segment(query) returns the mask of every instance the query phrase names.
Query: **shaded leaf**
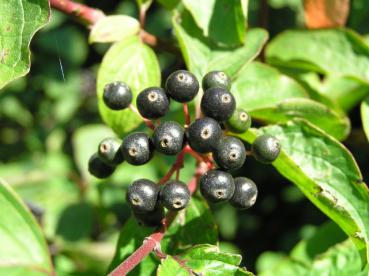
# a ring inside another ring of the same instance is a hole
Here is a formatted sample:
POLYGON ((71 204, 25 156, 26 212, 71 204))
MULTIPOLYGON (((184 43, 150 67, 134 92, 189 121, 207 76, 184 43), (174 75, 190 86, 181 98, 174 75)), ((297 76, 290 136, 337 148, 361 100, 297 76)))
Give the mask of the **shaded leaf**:
POLYGON ((4 182, 0 181, 0 204, 1 208, 0 217, 0 240, 1 244, 0 253, 0 275, 32 275, 51 275, 53 270, 46 242, 38 225, 33 216, 15 192, 4 182))
POLYGON ((366 135, 368 140, 369 140, 369 97, 367 97, 362 101, 361 106, 361 117, 364 131, 366 135))
POLYGON ((0 89, 6 85, 9 82, 28 73, 30 68, 30 52, 29 48, 30 42, 35 32, 45 25, 48 21, 49 17, 49 4, 47 0, 9 0, 9 1, 0 1, 0 15, 1 19, 0 34, 0 89))
POLYGON ((108 125, 119 135, 121 135, 132 130, 142 123, 142 119, 136 114, 130 110, 114 111, 108 108, 104 103, 102 99, 103 89, 107 83, 115 81, 121 81, 127 83, 132 90, 134 98, 131 104, 135 104, 136 95, 142 90, 150 86, 156 86, 160 85, 160 70, 157 58, 155 54, 149 47, 142 43, 138 37, 132 37, 121 42, 114 44, 105 55, 98 72, 97 83, 97 91, 99 106, 99 110, 104 121, 108 125))
MULTIPOLYGON (((282 147, 282 151, 280 156, 273 164, 281 174, 298 186, 307 197, 324 213, 339 225, 346 234, 350 236, 360 251, 365 248, 366 254, 365 258, 368 259, 369 223, 369 219, 367 215, 369 208, 369 195, 367 186, 362 180, 362 176, 356 163, 349 151, 341 144, 333 138, 312 125, 302 120, 298 120, 284 125, 278 125, 262 128, 259 133, 267 133, 275 136, 281 141, 282 147)), ((239 136, 252 144, 258 133, 254 129, 239 136)))
POLYGON ((139 22, 134 18, 130 16, 122 15, 113 15, 109 16, 103 17, 94 24, 90 32, 89 38, 89 42, 92 43, 98 42, 102 43, 111 42, 115 42, 120 41, 131 36, 138 34, 140 27, 139 22))
POLYGON ((183 3, 186 8, 192 15, 196 23, 202 30, 205 37, 209 37, 212 41, 219 45, 228 46, 237 46, 245 42, 245 32, 247 25, 247 12, 248 0, 204 0, 200 1, 194 0, 184 0, 183 3))
POLYGON ((284 32, 273 39, 266 49, 267 62, 277 66, 314 71, 329 75, 340 76, 344 75, 358 78, 369 84, 369 47, 358 34, 353 31, 345 29, 329 29, 325 30, 316 30, 312 31, 300 30, 292 30, 284 32))

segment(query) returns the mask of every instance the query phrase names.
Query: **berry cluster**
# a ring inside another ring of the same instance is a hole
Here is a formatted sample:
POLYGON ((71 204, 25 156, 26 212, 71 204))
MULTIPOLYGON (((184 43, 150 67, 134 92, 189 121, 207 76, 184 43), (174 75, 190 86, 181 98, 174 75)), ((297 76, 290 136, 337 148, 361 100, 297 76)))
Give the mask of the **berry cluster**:
MULTIPOLYGON (((151 137, 144 132, 134 132, 125 137, 123 142, 110 138, 105 139, 99 144, 98 152, 91 157, 89 163, 89 172, 99 178, 105 178, 112 174, 116 166, 125 161, 133 165, 143 165, 150 161, 155 151, 167 155, 177 155, 177 162, 184 153, 188 152, 199 159, 207 163, 209 170, 200 177, 200 191, 204 198, 211 202, 220 202, 229 201, 232 206, 243 209, 249 208, 255 203, 257 195, 257 187, 253 181, 245 177, 233 178, 229 171, 241 168, 245 161, 247 152, 243 143, 238 138, 226 135, 227 132, 240 133, 246 132, 251 127, 251 118, 245 110, 236 107, 236 101, 231 92, 231 80, 224 72, 214 71, 207 73, 202 80, 202 87, 204 91, 200 105, 203 116, 190 123, 189 113, 186 114, 186 126, 181 126, 177 121, 166 121, 155 126, 152 120, 156 120, 164 116, 169 111, 170 101, 173 100, 184 104, 184 110, 187 110, 187 103, 193 100, 198 93, 201 85, 193 74, 184 70, 180 70, 171 74, 166 81, 165 89, 158 87, 148 87, 138 94, 136 101, 137 111, 132 104, 132 92, 126 84, 119 82, 110 83, 105 86, 103 96, 104 103, 112 110, 120 110, 128 107, 137 112, 143 117, 147 125, 153 129, 153 133, 151 137), (217 166, 215 169, 213 160, 217 166)), ((178 211, 185 208, 189 203, 191 196, 188 186, 179 179, 179 172, 175 180, 170 180, 172 173, 159 185, 148 179, 140 179, 135 181, 128 187, 126 199, 136 218, 145 225, 152 226, 158 225, 164 216, 164 207, 169 210, 178 211)), ((267 164, 272 162, 278 157, 280 150, 280 142, 272 136, 266 135, 260 135, 252 145, 252 153, 257 160, 267 164)))

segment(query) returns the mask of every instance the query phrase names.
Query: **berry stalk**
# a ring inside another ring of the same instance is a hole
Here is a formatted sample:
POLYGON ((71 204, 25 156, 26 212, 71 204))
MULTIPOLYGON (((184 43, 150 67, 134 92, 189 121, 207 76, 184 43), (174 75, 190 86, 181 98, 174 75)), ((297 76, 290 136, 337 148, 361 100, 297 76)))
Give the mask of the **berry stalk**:
POLYGON ((150 120, 143 117, 141 115, 137 109, 134 105, 130 104, 129 107, 130 109, 141 117, 143 121, 146 125, 148 127, 153 130, 155 129, 155 127, 154 123, 150 120))

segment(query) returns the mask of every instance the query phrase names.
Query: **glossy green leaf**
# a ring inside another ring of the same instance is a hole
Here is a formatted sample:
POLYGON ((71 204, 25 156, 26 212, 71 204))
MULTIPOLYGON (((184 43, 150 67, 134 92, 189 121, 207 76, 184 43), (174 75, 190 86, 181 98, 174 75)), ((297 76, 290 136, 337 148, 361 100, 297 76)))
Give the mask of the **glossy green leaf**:
POLYGON ((182 266, 181 266, 177 260, 176 260, 171 256, 167 256, 166 258, 161 261, 161 263, 158 268, 157 271, 156 275, 159 276, 166 276, 173 275, 182 276, 186 276, 190 275, 188 270, 187 270, 182 266))
POLYGON ((350 131, 350 122, 348 118, 344 116, 341 116, 336 112, 330 109, 326 106, 320 103, 307 99, 287 99, 273 106, 257 109, 250 112, 253 117, 260 119, 269 123, 283 123, 296 118, 302 118, 317 126, 334 137, 339 140, 344 140, 348 135, 350 131))
MULTIPOLYGON (((254 275, 244 269, 239 267, 241 260, 241 256, 237 254, 226 253, 220 252, 218 246, 206 245, 197 245, 186 251, 178 257, 181 259, 186 260, 186 266, 196 273, 206 276, 221 275, 250 275, 254 275)), ((181 274, 185 275, 186 270, 182 268, 181 271, 173 262, 173 258, 163 261, 158 270, 158 275, 164 276, 168 275, 176 275, 174 274, 165 274, 168 273, 173 273, 176 271, 181 274)))
POLYGON ((237 46, 245 42, 245 30, 247 26, 247 12, 248 0, 204 0, 200 1, 194 0, 183 0, 183 4, 187 10, 191 13, 196 23, 202 30, 205 37, 209 37, 212 41, 219 45, 228 46, 237 46))
MULTIPOLYGON (((259 133, 267 133, 275 136, 281 141, 282 147, 282 151, 280 156, 273 164, 282 175, 298 186, 307 197, 323 212, 339 225, 346 234, 350 236, 360 250, 364 248, 366 252, 365 256, 368 260, 369 222, 369 218, 367 215, 369 208, 369 194, 367 186, 363 182, 361 173, 354 159, 348 150, 336 140, 323 132, 306 121, 300 120, 282 125, 278 125, 262 128, 259 133)), ((257 136, 258 132, 252 130, 239 136, 251 144, 257 136)))
POLYGON ((369 97, 367 97, 362 101, 361 106, 361 117, 364 131, 369 141, 369 97))
POLYGON ((365 82, 369 83, 369 47, 358 34, 353 31, 345 29, 327 29, 325 30, 289 30, 277 36, 268 46, 266 50, 267 61, 272 64, 277 66, 310 70, 328 75, 341 76, 349 76, 358 78, 365 82))
POLYGON ((113 15, 104 17, 95 23, 92 27, 89 37, 89 42, 92 43, 98 42, 100 43, 115 42, 120 41, 134 35, 138 34, 140 27, 139 22, 134 18, 130 16, 122 15, 113 15))
POLYGON ((15 192, 4 182, 0 181, 0 204, 1 208, 0 217, 0 240, 1 244, 0 253, 0 275, 52 275, 53 269, 46 242, 38 225, 33 216, 15 192))
MULTIPOLYGON (((179 213, 167 231, 165 236, 161 243, 161 249, 168 254, 176 254, 185 248, 199 243, 216 244, 218 239, 216 226, 214 222, 209 209, 204 200, 196 197, 192 197, 190 204, 185 210, 179 213), (206 231, 199 231, 199 229, 206 229, 206 231)), ((134 218, 131 218, 125 225, 121 231, 119 240, 117 244, 117 248, 115 256, 110 266, 109 271, 113 270, 117 265, 135 251, 142 243, 145 237, 151 234, 154 230, 154 228, 143 227, 138 225, 134 218)), ((139 275, 148 275, 154 270, 158 263, 156 259, 150 255, 134 270, 139 275)))
POLYGON ((49 16, 49 5, 47 0, 9 0, 0 2, 0 15, 1 19, 0 34, 0 89, 14 79, 23 76, 29 72, 30 68, 30 52, 29 48, 30 42, 35 33, 48 22, 49 16))
POLYGON ((317 256, 310 265, 306 265, 293 258, 285 258, 279 262, 269 270, 259 273, 260 276, 292 276, 296 275, 307 276, 330 275, 339 275, 348 276, 352 275, 363 276, 368 274, 368 269, 366 268, 363 270, 359 252, 357 250, 351 240, 347 240, 332 247, 324 253, 317 256))
POLYGON ((303 87, 293 79, 280 73, 275 69, 267 65, 257 62, 251 62, 248 66, 243 68, 234 82, 231 89, 237 101, 237 105, 249 111, 254 118, 270 123, 282 123, 294 118, 303 118, 318 126, 338 139, 343 139, 348 135, 350 128, 349 120, 345 116, 340 114, 324 105, 314 101, 308 98, 309 96, 303 87))
POLYGON ((197 26, 190 14, 184 11, 181 15, 182 16, 176 15, 173 20, 173 24, 179 43, 184 59, 189 70, 195 74, 200 80, 208 71, 215 70, 223 70, 233 78, 235 78, 239 71, 259 54, 268 37, 268 35, 266 31, 262 29, 252 29, 246 32, 245 44, 242 47, 225 49, 214 46, 208 39, 204 37, 201 31, 197 26))
POLYGON ((155 54, 149 47, 142 43, 138 37, 132 37, 121 42, 114 44, 105 55, 99 70, 97 80, 97 92, 99 104, 99 110, 103 119, 119 136, 132 130, 142 123, 142 119, 136 114, 130 110, 114 111, 109 109, 104 103, 102 99, 103 89, 107 83, 115 81, 122 81, 128 84, 132 90, 133 94, 133 104, 135 104, 136 95, 142 90, 150 86, 156 86, 160 85, 160 70, 157 58, 155 54))

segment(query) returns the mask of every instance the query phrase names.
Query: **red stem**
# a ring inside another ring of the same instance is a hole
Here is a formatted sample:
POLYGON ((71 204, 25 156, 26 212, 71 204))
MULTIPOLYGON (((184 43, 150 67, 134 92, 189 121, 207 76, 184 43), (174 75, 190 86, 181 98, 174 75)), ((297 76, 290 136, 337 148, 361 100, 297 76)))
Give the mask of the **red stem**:
POLYGON ((89 25, 92 25, 105 16, 103 12, 99 9, 91 8, 85 5, 68 0, 49 0, 52 7, 64 13, 72 15, 77 18, 81 20, 85 23, 89 25))
POLYGON ((183 103, 183 110, 185 118, 185 128, 186 128, 190 125, 191 121, 190 115, 189 112, 188 105, 187 103, 183 103))
MULTIPOLYGON (((162 184, 163 184, 167 182, 172 176, 176 171, 178 176, 179 176, 179 172, 182 167, 183 167, 183 163, 184 159, 185 149, 183 149, 178 155, 176 160, 175 162, 165 176, 157 183, 162 184)), ((176 178, 177 180, 177 175, 176 178)))
POLYGON ((155 129, 155 126, 152 121, 141 116, 141 115, 137 109, 133 104, 130 104, 129 107, 131 110, 140 116, 146 125, 148 127, 153 130, 155 129))

